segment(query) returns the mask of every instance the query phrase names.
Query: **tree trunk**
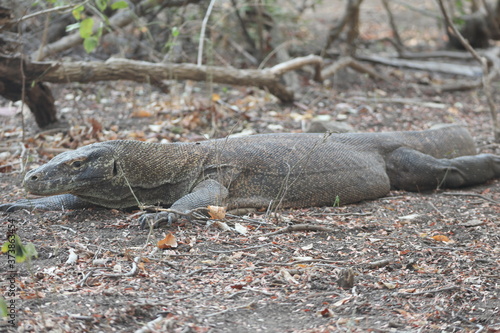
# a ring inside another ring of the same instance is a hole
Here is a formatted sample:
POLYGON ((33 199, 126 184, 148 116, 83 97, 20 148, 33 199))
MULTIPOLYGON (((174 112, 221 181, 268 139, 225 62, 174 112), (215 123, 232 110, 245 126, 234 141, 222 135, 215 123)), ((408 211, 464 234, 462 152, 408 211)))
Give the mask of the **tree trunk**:
MULTIPOLYGON (((41 129, 57 122, 56 109, 54 103, 55 101, 50 89, 46 84, 39 82, 32 84, 33 80, 25 80, 24 89, 24 103, 28 106, 35 117, 36 123, 41 129)), ((12 101, 23 100, 23 72, 30 69, 24 64, 21 72, 21 61, 18 59, 0 57, 0 95, 12 101)), ((41 73, 37 71, 39 76, 41 73)))

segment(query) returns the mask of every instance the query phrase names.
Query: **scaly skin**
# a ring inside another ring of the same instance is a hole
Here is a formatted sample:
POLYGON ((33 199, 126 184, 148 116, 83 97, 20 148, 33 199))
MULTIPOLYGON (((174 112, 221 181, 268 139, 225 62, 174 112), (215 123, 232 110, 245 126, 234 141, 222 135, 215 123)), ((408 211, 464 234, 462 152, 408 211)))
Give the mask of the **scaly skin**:
POLYGON ((46 164, 27 173, 23 184, 29 193, 50 197, 25 200, 0 206, 0 210, 35 209, 43 210, 72 209, 96 205, 111 208, 124 208, 142 205, 159 205, 183 212, 209 205, 225 205, 228 209, 245 208, 279 207, 304 207, 333 205, 337 198, 344 204, 385 196, 391 188, 420 191, 444 187, 452 188, 479 184, 500 176, 500 156, 488 154, 476 155, 474 142, 465 128, 458 126, 450 126, 442 128, 418 132, 404 132, 341 134, 270 134, 187 143, 158 144, 135 141, 111 141, 98 143, 60 154, 46 164))

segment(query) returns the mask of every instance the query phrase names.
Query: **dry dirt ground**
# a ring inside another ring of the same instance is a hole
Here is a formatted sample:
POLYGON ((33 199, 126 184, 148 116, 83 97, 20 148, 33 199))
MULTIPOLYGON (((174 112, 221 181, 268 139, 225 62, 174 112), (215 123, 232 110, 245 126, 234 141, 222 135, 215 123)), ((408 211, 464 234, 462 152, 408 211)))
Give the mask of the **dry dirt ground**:
MULTIPOLYGON (((14 303, 15 329, 6 321, 0 321, 0 331, 37 332, 347 332, 500 332, 500 179, 480 186, 456 190, 438 190, 427 193, 392 192, 387 197, 342 207, 327 207, 282 211, 270 215, 260 212, 224 220, 231 230, 221 228, 222 224, 182 220, 166 229, 140 230, 135 212, 99 209, 61 212, 18 212, 0 215, 0 231, 3 236, 14 225, 24 243, 33 242, 39 257, 10 269, 6 255, 0 255, 0 285, 5 301, 14 303), (156 245, 169 232, 176 238, 177 247, 161 250, 156 245), (339 283, 346 274, 354 276, 353 286, 342 288, 339 283), (306 230, 293 230, 296 225, 306 225, 306 230), (329 231, 312 231, 317 227, 327 227, 329 231), (73 252, 79 257, 68 264, 73 252), (14 287, 7 279, 15 277, 14 287)), ((351 125, 357 131, 421 130, 437 123, 459 122, 468 126, 481 151, 500 154, 498 146, 493 145, 489 115, 484 96, 479 92, 426 94, 421 91, 431 83, 464 78, 376 67, 392 78, 390 82, 375 82, 356 73, 344 72, 341 80, 334 80, 333 87, 320 87, 308 82, 306 73, 301 73, 304 84, 294 105, 281 105, 263 92, 248 88, 177 84, 178 94, 164 95, 149 86, 125 83, 53 86, 59 108, 70 125, 69 129, 37 132, 31 120, 27 120, 24 152, 11 149, 22 146, 20 115, 0 116, 2 148, 6 152, 0 165, 0 202, 11 202, 25 196, 21 188, 22 171, 19 156, 28 157, 28 168, 44 163, 58 152, 95 141, 122 138, 156 141, 190 141, 242 132, 300 132, 314 116, 327 115, 351 125), (188 96, 181 94, 190 89, 194 92, 188 96)))

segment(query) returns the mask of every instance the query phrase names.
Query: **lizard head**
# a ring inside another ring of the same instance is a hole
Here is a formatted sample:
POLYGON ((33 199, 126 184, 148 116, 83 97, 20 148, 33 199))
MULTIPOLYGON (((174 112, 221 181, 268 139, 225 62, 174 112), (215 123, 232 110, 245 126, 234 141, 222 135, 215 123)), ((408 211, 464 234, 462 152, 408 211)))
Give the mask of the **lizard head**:
POLYGON ((83 194, 88 190, 94 189, 97 183, 100 186, 106 186, 105 184, 110 182, 117 176, 118 170, 118 166, 112 150, 104 144, 99 143, 82 147, 76 150, 62 153, 58 155, 46 164, 28 172, 25 176, 23 183, 26 190, 32 194, 41 195, 51 195, 67 193, 78 194, 83 194))

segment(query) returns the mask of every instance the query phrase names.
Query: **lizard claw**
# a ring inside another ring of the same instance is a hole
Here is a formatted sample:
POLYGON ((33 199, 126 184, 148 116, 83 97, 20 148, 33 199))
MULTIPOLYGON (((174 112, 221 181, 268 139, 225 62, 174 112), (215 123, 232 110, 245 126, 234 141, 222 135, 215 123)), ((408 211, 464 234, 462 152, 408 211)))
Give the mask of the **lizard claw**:
POLYGON ((12 212, 24 209, 30 210, 43 209, 43 207, 39 207, 35 204, 33 200, 25 199, 21 199, 21 200, 11 203, 1 204, 0 207, 0 211, 11 212, 12 212))
POLYGON ((139 219, 140 227, 141 229, 145 229, 151 226, 154 228, 159 228, 165 226, 169 227, 178 220, 178 216, 176 214, 167 212, 158 212, 154 213, 146 213, 142 215, 139 219))

